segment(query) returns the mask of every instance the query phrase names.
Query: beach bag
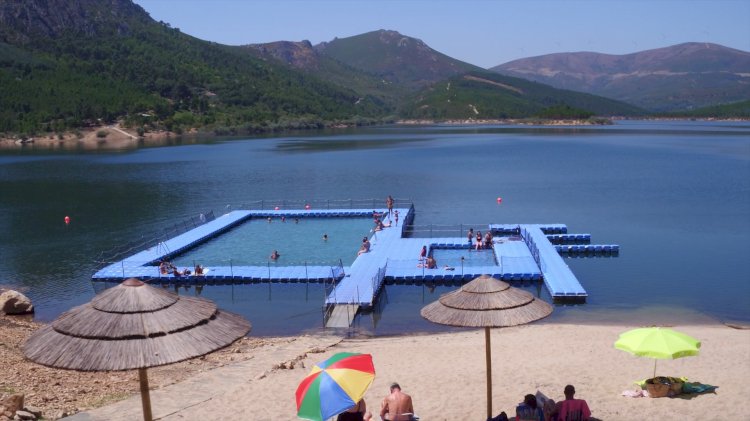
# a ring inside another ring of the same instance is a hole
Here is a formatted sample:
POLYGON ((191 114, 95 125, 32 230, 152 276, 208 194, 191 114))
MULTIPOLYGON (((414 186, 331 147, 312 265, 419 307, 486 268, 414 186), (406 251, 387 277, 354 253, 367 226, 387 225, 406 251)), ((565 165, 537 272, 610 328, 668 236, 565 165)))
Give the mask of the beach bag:
POLYGON ((655 398, 673 396, 681 393, 682 391, 683 382, 677 378, 659 376, 651 379, 646 380, 645 387, 650 397, 655 398))

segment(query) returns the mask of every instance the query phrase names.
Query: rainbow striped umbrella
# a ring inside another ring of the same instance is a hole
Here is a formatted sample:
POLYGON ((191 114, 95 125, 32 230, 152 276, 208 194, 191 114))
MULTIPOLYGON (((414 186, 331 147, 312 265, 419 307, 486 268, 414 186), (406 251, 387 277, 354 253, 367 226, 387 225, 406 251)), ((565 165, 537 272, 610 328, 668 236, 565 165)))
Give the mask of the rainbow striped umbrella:
POLYGON ((371 354, 348 353, 344 352, 336 354, 321 363, 314 366, 310 374, 301 381, 296 392, 297 414, 298 418, 320 421, 330 418, 352 407, 362 398, 374 379, 375 373, 371 354))

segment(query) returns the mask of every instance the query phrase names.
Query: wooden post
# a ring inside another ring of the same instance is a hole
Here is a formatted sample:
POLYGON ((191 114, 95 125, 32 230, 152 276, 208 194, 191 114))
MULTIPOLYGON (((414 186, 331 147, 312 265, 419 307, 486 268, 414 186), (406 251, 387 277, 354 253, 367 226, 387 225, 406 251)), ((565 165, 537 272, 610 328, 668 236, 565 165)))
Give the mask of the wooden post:
POLYGON ((147 368, 139 368, 140 392, 141 392, 143 412, 144 421, 151 421, 153 420, 150 401, 149 388, 147 373, 147 368))
POLYGON ((492 385, 491 362, 491 350, 490 327, 485 327, 486 354, 486 365, 487 399, 487 417, 492 419, 492 385))

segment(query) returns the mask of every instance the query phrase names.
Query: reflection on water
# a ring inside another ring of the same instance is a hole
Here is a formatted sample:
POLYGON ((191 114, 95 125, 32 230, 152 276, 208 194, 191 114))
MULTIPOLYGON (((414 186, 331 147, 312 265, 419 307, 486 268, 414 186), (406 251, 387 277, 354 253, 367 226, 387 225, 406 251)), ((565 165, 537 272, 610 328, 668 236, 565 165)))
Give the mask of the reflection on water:
MULTIPOLYGON (((90 282, 98 252, 158 234, 166 227, 212 208, 218 215, 245 202, 261 200, 383 199, 388 195, 414 201, 418 226, 466 224, 476 229, 489 223, 565 223, 571 232, 592 233, 592 243, 620 244, 619 258, 566 259, 590 296, 584 306, 557 306, 550 320, 596 321, 647 315, 655 322, 698 315, 725 320, 750 321, 750 279, 746 274, 746 245, 750 232, 750 128, 744 123, 669 122, 618 122, 615 126, 566 128, 520 127, 461 127, 449 126, 368 128, 239 140, 219 140, 116 152, 0 151, 0 283, 25 290, 37 308, 36 318, 47 322, 73 306, 89 301, 95 292, 90 282), (71 216, 71 225, 63 223, 64 216, 71 216)), ((255 284, 202 287, 201 296, 216 300, 221 307, 244 314, 253 322, 253 334, 274 335, 321 329, 325 290, 321 284, 255 284)), ((422 320, 418 309, 452 287, 388 285, 380 310, 365 314, 356 322, 366 335, 444 329, 422 320)), ((196 294, 195 287, 179 293, 196 294)))

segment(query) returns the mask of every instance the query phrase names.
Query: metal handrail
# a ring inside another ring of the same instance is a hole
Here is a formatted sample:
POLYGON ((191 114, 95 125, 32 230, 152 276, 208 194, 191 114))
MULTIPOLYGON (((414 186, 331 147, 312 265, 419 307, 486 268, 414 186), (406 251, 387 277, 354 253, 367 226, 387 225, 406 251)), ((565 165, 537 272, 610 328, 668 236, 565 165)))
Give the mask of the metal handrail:
POLYGON ((143 250, 163 244, 166 240, 174 237, 206 223, 214 220, 215 216, 213 210, 189 218, 164 229, 162 233, 152 238, 145 238, 143 237, 139 240, 129 242, 124 245, 116 246, 108 250, 101 251, 95 261, 97 264, 94 269, 98 270, 106 266, 108 262, 119 261, 121 256, 125 256, 130 255, 137 251, 143 250))
MULTIPOLYGON (((245 201, 240 205, 240 209, 251 210, 272 210, 277 207, 280 209, 309 209, 348 209, 363 208, 386 209, 385 199, 377 198, 371 198, 369 199, 287 199, 245 201)), ((398 204, 411 206, 411 199, 394 199, 394 208, 398 204)))

